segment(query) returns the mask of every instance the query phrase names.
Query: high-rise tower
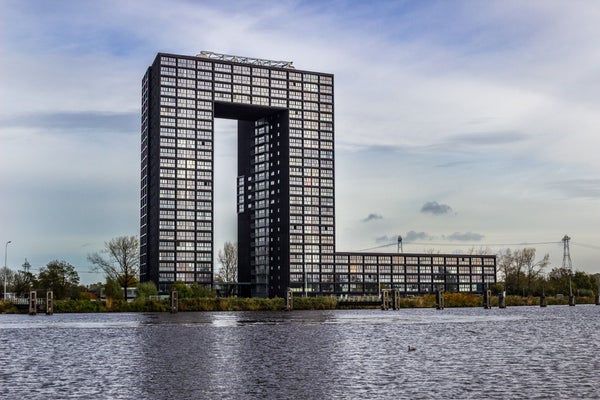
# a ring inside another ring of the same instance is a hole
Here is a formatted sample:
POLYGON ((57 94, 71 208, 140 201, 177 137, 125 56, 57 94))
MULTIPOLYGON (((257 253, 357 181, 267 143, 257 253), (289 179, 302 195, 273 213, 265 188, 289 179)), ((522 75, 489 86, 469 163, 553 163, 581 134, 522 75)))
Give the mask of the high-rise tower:
POLYGON ((214 226, 214 198, 213 194, 214 154, 213 143, 215 118, 238 119, 238 254, 239 276, 244 294, 264 297, 283 296, 288 287, 300 292, 310 285, 313 292, 333 291, 334 254, 335 247, 333 78, 331 74, 295 70, 290 63, 202 52, 197 57, 160 53, 144 75, 142 88, 141 232, 141 281, 155 281, 162 292, 176 281, 209 285, 213 282, 214 226))

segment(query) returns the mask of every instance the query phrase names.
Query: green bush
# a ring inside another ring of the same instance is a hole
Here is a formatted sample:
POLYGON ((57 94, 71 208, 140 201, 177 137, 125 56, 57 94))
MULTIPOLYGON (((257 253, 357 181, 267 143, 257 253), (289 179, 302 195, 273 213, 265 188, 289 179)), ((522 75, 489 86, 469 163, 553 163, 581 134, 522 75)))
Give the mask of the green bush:
POLYGON ((477 295, 469 293, 444 293, 445 307, 483 307, 483 298, 481 295, 477 295))
POLYGON ((104 306, 101 301, 94 301, 87 299, 82 299, 78 300, 55 300, 54 305, 54 313, 93 313, 106 311, 104 306))
POLYGON ((16 306, 12 303, 8 301, 0 300, 0 313, 9 314, 13 314, 18 313, 18 310, 16 306))
MULTIPOLYGON (((337 308, 337 298, 332 296, 325 296, 321 297, 293 297, 293 309, 298 310, 331 310, 337 308)), ((282 299, 282 309, 284 305, 284 300, 282 299)))

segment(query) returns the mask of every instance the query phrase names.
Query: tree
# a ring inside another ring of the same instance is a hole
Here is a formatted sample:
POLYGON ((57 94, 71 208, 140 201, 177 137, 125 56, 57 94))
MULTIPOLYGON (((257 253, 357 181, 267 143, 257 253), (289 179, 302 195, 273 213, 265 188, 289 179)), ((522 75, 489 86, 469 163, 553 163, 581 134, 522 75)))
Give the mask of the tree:
POLYGON ((570 291, 569 284, 570 282, 573 291, 582 295, 588 295, 590 296, 598 291, 598 282, 596 276, 577 270, 573 273, 567 268, 554 268, 549 274, 548 279, 548 283, 550 287, 550 292, 556 294, 568 294, 570 291))
POLYGON ((186 284, 182 281, 177 281, 171 285, 171 292, 176 291, 178 292, 178 298, 192 298, 193 296, 193 290, 186 284))
POLYGON ((0 268, 0 285, 3 289, 3 294, 2 298, 4 298, 4 288, 6 288, 6 293, 11 292, 11 288, 13 287, 15 275, 14 271, 13 271, 9 268, 5 266, 0 268), (4 284, 6 280, 6 285, 4 285, 4 284))
POLYGON ((215 297, 215 292, 209 288, 205 286, 201 285, 197 282, 193 282, 190 286, 190 288, 192 291, 192 297, 195 298, 215 297))
POLYGON ((149 282, 142 282, 138 284, 137 289, 137 298, 142 299, 147 299, 151 296, 155 296, 158 295, 158 291, 155 284, 151 281, 147 281, 149 282))
POLYGON ((508 294, 525 294, 525 291, 529 295, 538 290, 540 285, 540 278, 543 270, 549 263, 549 256, 547 253, 542 260, 535 261, 535 256, 536 250, 533 248, 524 248, 513 252, 509 249, 500 253, 497 265, 499 270, 503 276, 506 290, 508 294))
POLYGON ((511 294, 513 289, 512 287, 513 273, 512 261, 513 257, 511 249, 505 249, 504 251, 500 251, 498 255, 497 264, 497 268, 501 275, 501 278, 504 282, 504 290, 509 294, 511 294))
POLYGON ((553 268, 550 272, 548 276, 548 281, 551 294, 568 294, 569 290, 570 270, 566 268, 553 268))
POLYGON ((32 273, 24 271, 19 271, 15 274, 12 288, 15 293, 18 297, 24 297, 29 294, 30 290, 38 286, 36 278, 32 273))
MULTIPOLYGON (((528 295, 531 295, 538 288, 539 278, 542 273, 544 268, 549 264, 549 254, 544 255, 543 260, 535 261, 535 256, 536 250, 533 248, 525 248, 521 250, 521 260, 523 263, 527 280, 526 289, 528 295)), ((519 252, 518 250, 515 254, 519 252)))
POLYGON ((119 283, 114 279, 113 279, 109 277, 106 278, 105 291, 105 295, 107 299, 116 300, 121 300, 123 297, 123 292, 121 291, 121 287, 119 283))
POLYGON ((218 261, 221 265, 217 275, 217 280, 223 282, 237 282, 238 276, 238 270, 237 266, 238 262, 238 256, 237 245, 230 242, 225 242, 223 250, 219 250, 218 255, 218 261))
POLYGON ((111 239, 109 242, 105 242, 105 249, 100 252, 107 256, 96 253, 88 255, 88 259, 94 266, 94 270, 103 270, 108 279, 114 280, 119 283, 123 289, 124 298, 127 302, 127 287, 132 287, 137 284, 139 273, 139 243, 137 237, 133 236, 122 236, 111 239))
POLYGON ((74 266, 64 261, 52 261, 40 270, 38 277, 38 283, 41 288, 53 291, 54 298, 58 300, 73 296, 73 292, 77 287, 79 283, 79 277, 74 266))
POLYGON ((474 248, 476 247, 472 247, 468 250, 467 254, 472 255, 488 255, 493 254, 492 249, 488 247, 482 248, 484 247, 474 248))
MULTIPOLYGON (((221 266, 216 277, 216 281, 227 283, 236 283, 238 280, 238 256, 237 245, 230 242, 225 242, 223 250, 219 250, 217 258, 221 266)), ((226 291, 228 295, 232 295, 236 285, 227 285, 226 291)))

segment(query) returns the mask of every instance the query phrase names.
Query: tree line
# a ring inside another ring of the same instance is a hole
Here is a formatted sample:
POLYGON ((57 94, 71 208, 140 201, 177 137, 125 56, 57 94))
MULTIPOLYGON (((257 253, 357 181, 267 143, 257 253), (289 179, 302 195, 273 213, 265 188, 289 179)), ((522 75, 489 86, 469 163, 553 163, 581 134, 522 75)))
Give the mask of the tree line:
MULTIPOLYGON (((137 297, 146 297, 158 294, 157 289, 153 282, 139 282, 140 265, 139 260, 139 242, 136 236, 118 236, 105 243, 104 247, 101 251, 89 254, 87 258, 92 265, 93 271, 103 273, 105 277, 105 283, 100 282, 86 286, 80 285, 80 278, 74 266, 67 262, 55 260, 42 267, 37 275, 29 272, 30 266, 27 260, 23 265, 21 270, 15 272, 3 266, 0 276, 7 279, 7 293, 13 293, 18 297, 28 297, 31 290, 52 290, 56 300, 86 298, 95 295, 99 297, 103 288, 106 297, 111 299, 127 301, 129 296, 126 288, 137 288, 137 297)), ((237 282, 237 245, 227 242, 222 250, 218 251, 218 260, 221 266, 215 278, 216 282, 237 282)), ((192 297, 211 292, 205 288, 201 288, 198 284, 187 285, 182 282, 177 282, 173 285, 172 290, 178 290, 183 297, 192 297)))
POLYGON ((579 271, 561 267, 550 268, 549 254, 544 255, 541 259, 536 259, 536 250, 532 248, 524 248, 513 251, 509 249, 500 252, 497 259, 497 271, 499 275, 499 286, 509 295, 531 296, 569 294, 571 289, 575 295, 586 296, 591 296, 598 293, 598 276, 579 271))
POLYGON ((107 282, 93 284, 86 286, 80 285, 80 277, 73 265, 65 261, 54 260, 42 267, 37 275, 29 272, 31 265, 26 261, 22 266, 22 270, 15 272, 4 266, 1 275, 6 279, 7 293, 13 293, 18 297, 28 297, 31 290, 52 290, 55 299, 59 300, 70 299, 76 299, 83 297, 99 296, 102 289, 112 297, 128 299, 127 288, 136 287, 139 277, 139 243, 136 236, 119 236, 105 243, 105 247, 102 251, 91 254, 86 258, 92 263, 92 269, 96 272, 103 272, 107 282))

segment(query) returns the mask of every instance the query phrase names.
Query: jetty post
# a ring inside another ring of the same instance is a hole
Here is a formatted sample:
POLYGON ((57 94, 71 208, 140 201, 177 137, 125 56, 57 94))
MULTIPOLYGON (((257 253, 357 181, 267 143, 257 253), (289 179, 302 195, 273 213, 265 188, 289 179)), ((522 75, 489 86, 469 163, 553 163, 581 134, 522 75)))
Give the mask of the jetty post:
POLYGON ((399 310, 400 308, 400 291, 397 289, 393 289, 392 294, 392 304, 393 310, 399 310))
POLYGON ((444 289, 442 288, 438 288, 438 289, 436 292, 436 309, 438 310, 442 310, 446 307, 445 306, 444 289))
POLYGON ((36 315, 37 311, 37 293, 35 290, 31 290, 33 291, 30 291, 29 302, 29 315, 36 315))
POLYGON ((543 292, 542 295, 540 297, 540 307, 547 307, 547 299, 545 294, 543 292))
POLYGON ((506 291, 503 291, 498 294, 499 306, 500 309, 506 308, 506 291))
POLYGON ((381 292, 381 301, 382 301, 381 305, 381 309, 384 310, 388 310, 390 307, 390 302, 391 304, 390 298, 390 294, 389 289, 383 289, 381 292))
POLYGON ((53 313, 53 292, 54 291, 50 290, 46 292, 46 315, 52 315, 53 313))
POLYGON ((484 296, 483 298, 484 302, 484 309, 491 309, 491 290, 488 289, 484 291, 484 296))
POLYGON ((173 313, 177 313, 178 311, 178 292, 176 291, 172 291, 171 294, 171 305, 170 312, 173 313))
POLYGON ((286 294, 286 311, 291 311, 293 308, 293 293, 291 289, 292 288, 288 288, 286 294))

